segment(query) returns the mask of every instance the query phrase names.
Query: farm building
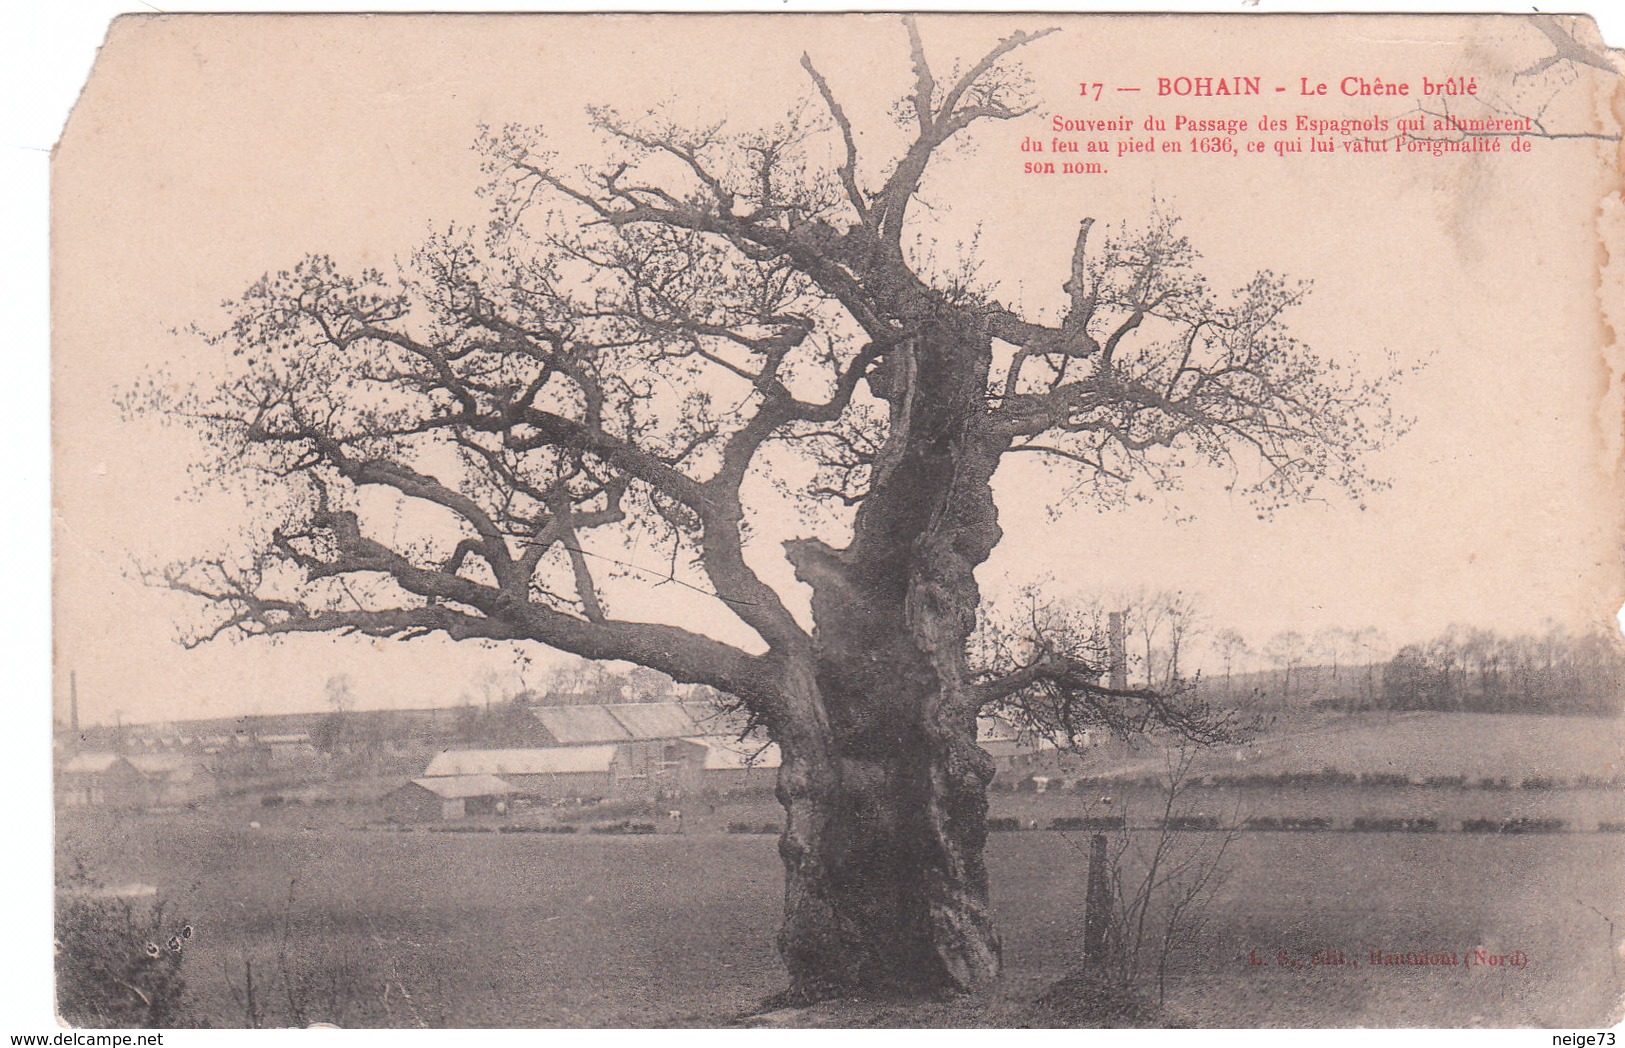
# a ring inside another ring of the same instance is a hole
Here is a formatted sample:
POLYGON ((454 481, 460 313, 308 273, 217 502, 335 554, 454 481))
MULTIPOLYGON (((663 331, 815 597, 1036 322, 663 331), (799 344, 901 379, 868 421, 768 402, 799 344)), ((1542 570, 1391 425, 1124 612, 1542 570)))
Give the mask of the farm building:
POLYGON ((552 799, 571 797, 606 797, 610 795, 615 747, 610 746, 484 750, 449 750, 436 755, 425 770, 425 780, 461 776, 499 776, 519 794, 552 799))
POLYGON ((129 756, 128 760, 146 779, 145 805, 166 807, 192 804, 215 795, 218 791, 218 785, 214 775, 195 760, 183 754, 149 754, 129 756))
POLYGON ((699 789, 706 747, 696 742, 679 739, 624 743, 617 745, 563 746, 529 749, 445 751, 434 758, 424 773, 427 778, 461 775, 498 775, 513 785, 517 792, 545 799, 660 797, 679 796, 699 789))
POLYGON ((741 713, 707 703, 667 702, 561 706, 533 706, 530 710, 548 736, 548 745, 567 746, 693 738, 738 737, 748 724, 741 713))
MULTIPOLYGON (((978 718, 978 745, 992 757, 997 774, 1002 778, 1017 777, 1058 766, 1061 751, 1053 741, 1013 724, 999 716, 983 716, 978 718)), ((1079 744, 1086 746, 1090 744, 1086 732, 1079 744)))
MULTIPOLYGON (((670 702, 530 707, 550 744, 541 748, 460 752, 507 755, 504 759, 472 766, 454 765, 461 771, 503 775, 525 792, 552 798, 571 796, 635 797, 681 796, 699 790, 723 792, 773 785, 781 755, 758 734, 745 737, 749 723, 740 711, 705 703, 670 702), (582 751, 574 757, 565 756, 566 751, 582 751), (509 766, 515 759, 525 766, 509 766)), ((1003 775, 1024 774, 1046 767, 1057 756, 1054 744, 995 715, 978 719, 978 738, 1003 775)), ((437 759, 426 773, 431 776, 458 773, 447 769, 455 766, 437 759)))
POLYGON ((706 748, 702 776, 701 789, 705 792, 719 794, 771 789, 775 786, 781 755, 776 745, 710 738, 689 740, 706 748))
POLYGON ((507 801, 516 791, 513 786, 498 777, 486 773, 414 779, 384 796, 381 801, 385 816, 389 821, 412 822, 461 819, 468 815, 497 814, 505 810, 507 801))
POLYGON ((616 754, 612 770, 614 777, 614 796, 624 798, 673 798, 692 795, 701 791, 704 763, 708 750, 704 743, 680 738, 631 742, 615 747, 616 754))
POLYGON ((194 760, 182 754, 140 754, 125 756, 119 753, 79 753, 62 765, 59 772, 59 795, 64 806, 124 808, 186 805, 217 793, 215 778, 194 760))
POLYGON ((629 741, 634 737, 604 706, 581 705, 577 706, 537 707, 531 711, 541 724, 553 746, 599 745, 629 741))
POLYGON ((58 770, 58 786, 61 803, 66 807, 118 808, 143 806, 146 802, 147 777, 125 757, 114 753, 87 752, 70 757, 58 770))
POLYGON ((266 734, 258 736, 258 742, 269 749, 271 763, 290 763, 300 758, 317 756, 318 751, 309 732, 292 732, 277 734, 266 734))

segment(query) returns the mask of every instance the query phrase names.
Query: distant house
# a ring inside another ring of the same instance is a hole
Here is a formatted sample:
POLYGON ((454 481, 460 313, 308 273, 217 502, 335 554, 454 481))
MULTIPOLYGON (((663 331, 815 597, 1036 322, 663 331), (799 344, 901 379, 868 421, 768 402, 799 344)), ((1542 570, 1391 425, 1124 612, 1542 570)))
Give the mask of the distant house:
POLYGON ((144 805, 166 807, 193 804, 218 794, 218 784, 214 775, 197 761, 184 754, 166 753, 130 756, 128 760, 146 779, 144 805))
POLYGON ((514 786, 495 776, 483 774, 416 778, 384 796, 380 802, 386 818, 392 821, 413 822, 462 819, 466 816, 501 813, 508 800, 516 791, 514 786))
POLYGON ((678 739, 603 745, 562 746, 526 749, 446 751, 434 757, 425 772, 426 779, 463 775, 497 775, 512 784, 518 792, 543 799, 651 798, 681 796, 699 790, 706 747, 690 740, 678 739))
MULTIPOLYGON (((983 716, 978 718, 977 743, 993 760, 996 773, 1002 777, 1017 777, 1037 771, 1052 770, 1061 767, 1061 750, 1053 740, 1021 727, 999 716, 983 716)), ((1091 745, 1086 732, 1076 743, 1081 746, 1091 745)))
POLYGON ((102 752, 86 752, 72 757, 58 768, 58 792, 62 806, 72 808, 117 808, 140 807, 146 803, 146 776, 121 754, 102 752))
POLYGON ((316 757, 319 753, 309 732, 292 732, 288 733, 258 735, 257 741, 267 752, 267 759, 269 764, 291 764, 303 762, 316 757))
POLYGON ((63 764, 59 771, 59 794, 64 807, 130 808, 186 805, 213 795, 217 790, 214 776, 185 754, 169 753, 124 755, 102 752, 78 754, 63 764))

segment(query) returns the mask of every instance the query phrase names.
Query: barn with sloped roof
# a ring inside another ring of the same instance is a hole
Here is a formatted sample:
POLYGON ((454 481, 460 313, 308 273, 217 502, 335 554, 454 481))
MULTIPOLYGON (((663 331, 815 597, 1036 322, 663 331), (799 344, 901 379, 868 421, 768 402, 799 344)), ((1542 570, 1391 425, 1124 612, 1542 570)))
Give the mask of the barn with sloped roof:
POLYGON ((516 791, 512 785, 493 775, 474 774, 416 778, 387 794, 380 801, 386 819, 398 822, 416 822, 460 819, 472 815, 498 814, 505 810, 507 801, 516 791))
POLYGON ((123 755, 107 752, 88 752, 74 755, 58 767, 58 794, 63 807, 141 807, 148 803, 148 777, 123 755))
POLYGON ((614 744, 495 750, 453 750, 437 754, 424 773, 427 779, 460 775, 496 775, 513 785, 518 793, 539 799, 670 798, 692 794, 700 788, 706 746, 689 739, 630 741, 614 744))

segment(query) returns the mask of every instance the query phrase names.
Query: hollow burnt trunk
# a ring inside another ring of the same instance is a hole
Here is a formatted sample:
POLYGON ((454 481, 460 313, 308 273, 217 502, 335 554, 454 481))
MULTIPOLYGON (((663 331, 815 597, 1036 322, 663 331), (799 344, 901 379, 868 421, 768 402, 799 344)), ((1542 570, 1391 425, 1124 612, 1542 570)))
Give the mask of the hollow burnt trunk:
POLYGON ((779 849, 787 870, 785 919, 778 942, 790 976, 792 998, 808 1001, 837 996, 917 996, 972 989, 999 974, 1000 950, 989 907, 987 878, 982 859, 985 805, 979 759, 961 754, 944 759, 916 751, 883 758, 878 755, 836 756, 831 775, 791 756, 781 771, 781 793, 789 818, 779 849))
POLYGON ((990 481, 1003 447, 985 424, 985 384, 990 352, 985 334, 951 323, 926 326, 904 353, 889 362, 893 436, 855 522, 853 542, 843 551, 809 540, 788 547, 799 578, 813 591, 814 644, 808 660, 789 679, 790 707, 804 712, 779 739, 784 756, 778 791, 789 817, 780 850, 787 870, 786 913, 780 943, 796 999, 810 1000, 841 995, 924 995, 968 990, 998 975, 1001 945, 993 925, 983 853, 990 759, 976 744, 977 706, 968 687, 964 653, 980 597, 973 574, 1000 538, 990 481))

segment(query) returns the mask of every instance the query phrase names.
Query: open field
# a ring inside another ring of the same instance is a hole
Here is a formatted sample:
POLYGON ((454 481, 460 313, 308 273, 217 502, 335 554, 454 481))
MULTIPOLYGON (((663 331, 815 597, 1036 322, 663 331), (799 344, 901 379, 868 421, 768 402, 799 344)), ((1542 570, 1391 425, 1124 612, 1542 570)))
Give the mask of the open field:
MULTIPOLYGON (((1625 824, 1625 789, 1488 790, 1445 787, 1345 787, 1318 785, 1284 785, 1276 786, 1192 787, 1180 802, 1180 812, 1215 816, 1223 826, 1239 824, 1252 817, 1329 818, 1333 829, 1348 830, 1356 819, 1429 818, 1436 820, 1440 831, 1457 833, 1468 820, 1559 819, 1567 823, 1569 831, 1590 833, 1603 823, 1625 824)), ((1019 818, 1025 828, 1033 822, 1045 829, 1053 818, 1068 816, 1124 816, 1131 827, 1151 827, 1162 814, 1163 795, 1155 789, 1137 786, 1104 786, 1086 792, 996 793, 990 797, 989 815, 1019 818)))
MULTIPOLYGON (((185 973, 196 1018, 221 1026, 244 1026, 244 964, 251 961, 266 1023, 321 1019, 351 1026, 529 1026, 723 1024, 752 1011, 783 984, 773 940, 783 888, 773 838, 719 834, 630 837, 362 832, 329 824, 306 831, 291 811, 250 830, 242 812, 218 811, 114 819, 74 814, 59 822, 63 858, 83 858, 104 881, 154 883, 177 921, 190 921, 198 932, 186 949, 185 973)), ((1624 962, 1604 917, 1625 928, 1625 834, 1506 837, 1457 834, 1252 833, 1231 844, 1230 869, 1199 941, 1175 958, 1165 1016, 1171 1022, 1214 1026, 1371 1025, 1590 1026, 1605 1021, 1624 962), (1528 967, 1371 967, 1369 950, 1470 953, 1474 949, 1527 955, 1528 967), (1359 966, 1249 964, 1251 957, 1308 961, 1316 950, 1340 950, 1359 966)), ((1012 993, 1023 993, 1058 980, 1078 963, 1084 873, 1080 835, 1057 833, 994 834, 988 852, 1012 993)), ((935 1019, 968 1024, 979 1021, 972 1002, 935 1019)), ((934 1021, 913 1012, 899 1021, 934 1021)))
MULTIPOLYGON (((1319 772, 1329 767, 1356 774, 1393 773, 1424 777, 1462 775, 1470 780, 1507 778, 1514 786, 1528 776, 1541 775, 1567 782, 1585 778, 1605 782, 1625 773, 1625 718, 1496 714, 1378 713, 1283 717, 1268 725, 1255 741, 1199 755, 1195 772, 1233 775, 1319 772)), ((1087 753, 1077 761, 1081 775, 1158 774, 1165 765, 1161 754, 1142 747, 1142 753, 1095 758, 1087 753)))

